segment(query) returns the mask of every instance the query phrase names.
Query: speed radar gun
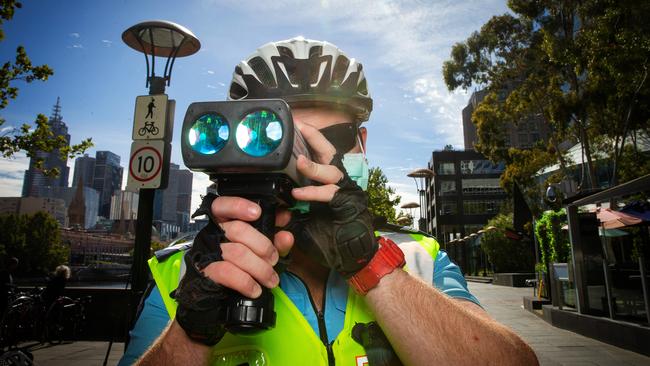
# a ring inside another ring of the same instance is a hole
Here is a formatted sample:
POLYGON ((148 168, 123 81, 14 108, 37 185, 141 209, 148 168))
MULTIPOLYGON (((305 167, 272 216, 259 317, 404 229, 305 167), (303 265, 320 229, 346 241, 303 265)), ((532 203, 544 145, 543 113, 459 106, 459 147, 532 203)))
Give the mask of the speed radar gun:
MULTIPOLYGON (((188 108, 182 127, 182 154, 185 165, 194 171, 207 173, 216 186, 216 195, 202 203, 203 211, 194 214, 210 214, 209 206, 217 196, 232 196, 243 197, 259 204, 262 209, 261 217, 251 224, 272 241, 275 230, 275 214, 278 207, 292 207, 296 203, 291 194, 292 188, 306 185, 310 182, 298 173, 296 163, 298 155, 302 154, 309 158, 310 154, 304 139, 294 125, 288 103, 279 99, 192 103, 188 108)), ((262 295, 256 299, 247 298, 233 290, 227 290, 226 308, 220 314, 227 330, 232 333, 249 334, 274 327, 275 317, 273 296, 269 289, 263 287, 262 295)), ((220 253, 219 243, 206 243, 215 247, 209 249, 220 253)))

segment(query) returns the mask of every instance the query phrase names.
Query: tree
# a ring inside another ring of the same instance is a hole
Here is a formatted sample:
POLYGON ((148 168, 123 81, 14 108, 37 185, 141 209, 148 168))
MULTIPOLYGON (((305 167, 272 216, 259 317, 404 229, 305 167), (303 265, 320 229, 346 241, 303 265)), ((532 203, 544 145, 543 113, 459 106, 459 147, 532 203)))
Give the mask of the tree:
MULTIPOLYGON (((45 169, 43 157, 37 155, 38 151, 45 152, 59 151, 63 159, 72 158, 79 155, 92 146, 91 138, 85 139, 79 144, 68 146, 63 136, 54 136, 48 124, 48 119, 40 113, 35 120, 36 128, 32 129, 29 124, 24 124, 18 129, 9 129, 0 136, 0 153, 5 158, 10 158, 23 149, 26 153, 27 157, 34 158, 36 167, 41 170, 46 177, 55 177, 60 173, 58 168, 45 169)), ((48 65, 34 66, 28 56, 23 46, 18 46, 14 62, 5 62, 0 69, 0 110, 6 107, 11 99, 16 99, 19 89, 14 85, 19 81, 30 83, 37 80, 44 81, 54 73, 48 65)), ((21 3, 15 0, 1 0, 0 5, 0 41, 4 40, 4 33, 1 27, 3 22, 12 19, 16 10, 22 7, 21 3)), ((6 120, 0 117, 0 128, 4 125, 6 120)))
POLYGON ((0 216, 0 255, 18 257, 20 261, 19 267, 20 273, 37 274, 44 274, 50 272, 58 265, 68 262, 70 250, 66 245, 62 244, 58 222, 51 216, 45 212, 38 212, 32 215, 9 214, 0 216))
POLYGON ((395 195, 395 188, 388 186, 388 180, 387 178, 379 167, 372 167, 369 171, 369 178, 367 191, 369 202, 368 207, 371 213, 376 216, 382 216, 389 222, 395 222, 396 218, 396 212, 395 207, 400 204, 401 198, 399 195, 395 195))
POLYGON ((481 235, 481 247, 488 257, 489 261, 493 264, 495 272, 532 272, 534 269, 534 254, 532 241, 526 237, 516 240, 508 238, 505 233, 511 227, 513 218, 512 214, 505 215, 499 214, 488 221, 486 227, 493 226, 497 228, 496 230, 490 230, 481 235))
MULTIPOLYGON (((582 188, 598 187, 596 172, 597 151, 605 153, 614 164, 610 185, 617 184, 621 179, 620 165, 626 166, 626 159, 642 161, 637 142, 641 134, 650 132, 650 85, 647 81, 650 52, 650 23, 645 19, 650 12, 650 2, 616 1, 511 0, 507 3, 513 13, 492 17, 478 32, 474 32, 466 41, 453 46, 450 59, 443 64, 443 76, 449 90, 477 85, 487 88, 487 95, 474 112, 472 119, 477 125, 479 140, 476 148, 494 161, 506 161, 507 169, 502 180, 504 187, 513 182, 529 181, 535 168, 556 162, 560 165, 561 175, 565 175, 570 164, 560 146, 563 141, 579 141, 584 149, 586 172, 580 183, 582 188), (532 117, 542 119, 552 132, 549 140, 535 145, 528 156, 517 149, 507 148, 504 132, 507 126, 523 123, 532 117), (632 145, 632 153, 625 145, 632 145), (529 157, 535 158, 531 165, 529 157)), ((636 170, 635 178, 650 171, 636 170)), ((634 178, 625 174, 624 179, 634 178)))

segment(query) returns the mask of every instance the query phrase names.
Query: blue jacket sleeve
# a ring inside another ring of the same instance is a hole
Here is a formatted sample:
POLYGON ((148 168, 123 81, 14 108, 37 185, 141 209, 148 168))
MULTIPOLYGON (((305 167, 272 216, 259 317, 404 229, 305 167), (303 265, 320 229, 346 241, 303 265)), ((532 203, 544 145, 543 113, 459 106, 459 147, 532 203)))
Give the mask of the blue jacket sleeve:
POLYGON ((441 249, 436 257, 434 265, 433 282, 435 287, 452 298, 459 298, 474 302, 475 303, 480 306, 481 305, 477 298, 470 293, 468 288, 467 283, 458 266, 452 262, 446 252, 441 249))
POLYGON ((145 301, 143 309, 134 327, 130 332, 130 340, 126 351, 119 362, 118 366, 132 365, 139 357, 143 355, 146 351, 162 333, 170 319, 161 296, 157 287, 154 287, 145 301))

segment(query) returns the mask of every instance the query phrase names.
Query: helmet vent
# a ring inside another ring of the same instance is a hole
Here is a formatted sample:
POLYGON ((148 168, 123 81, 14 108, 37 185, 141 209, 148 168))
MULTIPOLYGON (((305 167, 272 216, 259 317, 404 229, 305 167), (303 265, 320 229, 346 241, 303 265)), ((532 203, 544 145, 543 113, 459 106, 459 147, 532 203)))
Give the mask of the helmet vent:
POLYGON ((258 78, 265 86, 270 87, 277 87, 274 77, 270 69, 266 63, 261 57, 257 56, 249 60, 248 63, 258 78))
POLYGON ((230 99, 235 100, 239 100, 245 98, 248 94, 247 90, 245 89, 240 85, 238 83, 232 82, 231 84, 229 93, 230 99))
POLYGON ((311 46, 309 53, 309 57, 310 59, 314 58, 319 57, 322 55, 322 46, 313 46, 312 48, 311 46))
POLYGON ((332 84, 340 86, 342 82, 347 70, 349 66, 349 59, 344 56, 339 56, 336 61, 332 77, 332 84))
POLYGON ((358 86, 357 89, 358 93, 364 96, 367 96, 368 94, 367 83, 365 77, 358 86))
POLYGON ((293 52, 287 47, 282 46, 278 46, 277 49, 279 54, 281 58, 291 59, 295 58, 293 56, 293 52))

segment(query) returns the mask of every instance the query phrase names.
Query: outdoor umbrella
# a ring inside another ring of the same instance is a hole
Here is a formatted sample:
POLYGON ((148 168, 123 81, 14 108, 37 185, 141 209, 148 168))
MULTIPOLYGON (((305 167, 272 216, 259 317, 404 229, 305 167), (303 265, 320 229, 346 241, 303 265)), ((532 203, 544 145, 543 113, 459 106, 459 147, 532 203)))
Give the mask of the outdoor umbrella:
POLYGON ((622 212, 629 215, 640 219, 647 222, 650 222, 650 203, 642 201, 634 201, 621 208, 620 212, 622 212))
POLYGON ((612 210, 608 208, 598 208, 596 211, 598 220, 602 223, 602 226, 606 229, 612 229, 619 228, 627 226, 635 225, 643 221, 641 219, 622 212, 612 210))

